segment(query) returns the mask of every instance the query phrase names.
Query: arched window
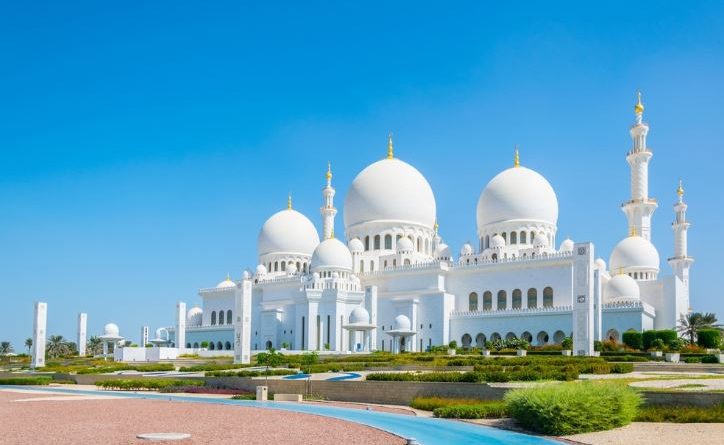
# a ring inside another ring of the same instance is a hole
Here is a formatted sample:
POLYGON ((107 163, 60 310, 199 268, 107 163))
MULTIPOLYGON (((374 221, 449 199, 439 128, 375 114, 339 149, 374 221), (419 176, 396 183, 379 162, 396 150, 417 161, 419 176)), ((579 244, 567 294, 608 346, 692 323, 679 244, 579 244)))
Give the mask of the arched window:
POLYGON ((281 271, 286 271, 286 263, 287 262, 283 261, 281 263, 281 271))
POLYGON ((510 244, 517 244, 517 233, 515 232, 511 232, 510 237, 510 244))
POLYGON ((485 291, 483 295, 483 310, 488 311, 492 309, 492 293, 489 291, 485 291))
POLYGON ((530 344, 531 344, 533 339, 531 333, 527 331, 526 331, 521 335, 520 339, 524 340, 530 344))
POLYGON ((274 262, 274 270, 275 272, 279 270, 279 266, 278 262, 274 262))
POLYGON ((565 338, 566 337, 564 332, 559 330, 554 333, 553 340, 555 343, 556 344, 561 344, 562 342, 565 338))
POLYGON ((386 269, 388 267, 388 263, 387 260, 384 260, 383 267, 384 268, 386 269))
POLYGON ((404 261, 404 265, 410 265, 411 263, 410 259, 408 258, 407 257, 404 261))
POLYGON ((385 235, 384 240, 385 249, 392 249, 392 237, 390 234, 386 234, 388 235, 385 235))
POLYGON ((529 288, 527 292, 528 308, 537 308, 537 289, 533 288, 529 288))
POLYGON ((363 260, 360 260, 360 265, 359 269, 360 267, 360 272, 364 273, 364 264, 363 260))
POLYGON ((194 348, 196 349, 199 348, 199 344, 198 342, 194 342, 193 347, 194 348))
POLYGON ((499 333, 495 332, 492 334, 491 335, 490 340, 494 342, 494 341, 501 340, 501 337, 499 333))
POLYGON ((489 235, 486 235, 485 238, 485 247, 486 249, 489 248, 490 243, 490 239, 489 235))
POLYGON ((272 264, 270 261, 268 267, 267 271, 271 272, 273 271, 272 264))
POLYGON ((520 234, 520 243, 523 244, 527 244, 526 237, 526 233, 525 231, 521 231, 520 234))
POLYGON ((606 336, 607 340, 612 341, 618 343, 619 339, 619 333, 616 329, 611 329, 607 331, 606 336))
POLYGON ((498 257, 497 253, 493 253, 492 255, 492 259, 493 261, 497 261, 498 257))
POLYGON ((549 337, 548 333, 544 331, 540 331, 537 336, 536 338, 537 340, 537 344, 541 346, 547 344, 548 340, 549 342, 549 337))
POLYGON ((225 314, 223 310, 222 310, 220 311, 219 312, 218 319, 219 325, 223 325, 224 323, 224 318, 225 314))
POLYGON ((534 241, 534 231, 530 231, 529 234, 529 242, 532 244, 534 241))
POLYGON ((270 350, 273 346, 271 341, 269 339, 265 344, 266 350, 270 350))
POLYGON ((370 238, 371 237, 367 236, 365 238, 364 244, 365 242, 365 251, 369 251, 370 249, 370 238))
POLYGON ((505 310, 507 307, 507 295, 505 291, 504 290, 500 290, 497 295, 497 309, 500 310, 505 310))
POLYGON ((302 268, 304 273, 307 273, 307 263, 305 262, 304 261, 303 266, 302 268))
POLYGON ((417 252, 421 252, 422 248, 422 238, 418 238, 417 241, 417 252))
POLYGON ((520 309, 522 306, 522 293, 520 289, 515 289, 512 294, 512 303, 513 309, 520 309))
POLYGON ((506 241, 506 245, 508 244, 507 239, 507 233, 505 232, 504 231, 501 235, 502 238, 506 241))
POLYGON ((232 324, 233 321, 232 316, 232 312, 231 310, 227 310, 227 324, 232 324))
POLYGON ((296 265, 297 271, 300 272, 302 271, 302 267, 300 262, 297 262, 296 265))
POLYGON ((375 265, 374 261, 370 261, 370 272, 373 272, 375 269, 375 265))
POLYGON ((215 350, 215 344, 214 342, 210 342, 209 345, 209 350, 215 350))
POLYGON ((187 343, 186 346, 186 348, 191 348, 191 344, 189 343, 187 343))
POLYGON ((506 335, 506 340, 513 340, 517 339, 517 336, 512 332, 508 332, 506 335))
POLYGON ((215 325, 216 323, 216 312, 214 311, 212 311, 211 316, 211 325, 215 325))
POLYGON ((546 307, 552 307, 553 305, 553 291, 552 287, 545 287, 543 293, 543 306, 546 307))
POLYGON ((223 348, 223 346, 220 340, 219 342, 218 340, 217 345, 217 350, 222 350, 223 348))
POLYGON ((478 309, 478 297, 477 293, 473 292, 469 294, 469 311, 477 311, 478 309))
POLYGON ((472 337, 468 334, 467 333, 462 336, 462 347, 465 349, 469 349, 472 342, 472 337))
POLYGON ((226 350, 230 350, 231 348, 231 343, 228 341, 226 341, 224 345, 225 349, 226 350))
POLYGON ((485 346, 486 338, 484 334, 479 332, 476 336, 475 341, 476 347, 483 349, 485 346))

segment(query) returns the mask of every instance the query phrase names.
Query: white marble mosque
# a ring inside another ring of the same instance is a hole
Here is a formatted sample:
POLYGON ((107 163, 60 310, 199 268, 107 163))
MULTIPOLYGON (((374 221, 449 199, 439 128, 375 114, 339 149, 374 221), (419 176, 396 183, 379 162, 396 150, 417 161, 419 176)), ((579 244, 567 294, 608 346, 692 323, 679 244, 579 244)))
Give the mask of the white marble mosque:
POLYGON ((484 187, 477 203, 477 232, 474 245, 464 243, 455 256, 438 231, 435 196, 424 176, 413 166, 395 156, 392 138, 388 139, 387 156, 363 169, 355 178, 344 201, 344 233, 346 242, 334 233, 335 199, 331 168, 322 189, 321 238, 313 221, 293 208, 290 197, 286 208, 269 217, 260 229, 257 242, 258 266, 235 280, 229 277, 215 286, 199 290, 202 306, 188 309, 182 302, 177 307, 177 324, 156 334, 172 345, 234 354, 236 361, 247 362, 252 352, 269 348, 345 352, 371 351, 419 351, 454 340, 461 346, 482 346, 486 340, 517 337, 538 345, 560 342, 566 336, 574 336, 574 354, 591 354, 594 340, 619 338, 625 330, 674 328, 680 315, 689 311, 689 269, 694 260, 687 254, 687 218, 681 182, 673 208, 673 255, 667 260, 672 273, 662 272, 658 250, 651 242, 651 219, 659 203, 648 194, 649 163, 653 154, 646 144, 649 127, 644 121, 640 94, 630 135, 633 142, 625 157, 631 171, 631 196, 620 206, 627 219, 628 235, 615 246, 606 264, 591 242, 557 241, 558 201, 553 187, 541 174, 521 164, 517 150, 512 167, 497 174, 484 187))

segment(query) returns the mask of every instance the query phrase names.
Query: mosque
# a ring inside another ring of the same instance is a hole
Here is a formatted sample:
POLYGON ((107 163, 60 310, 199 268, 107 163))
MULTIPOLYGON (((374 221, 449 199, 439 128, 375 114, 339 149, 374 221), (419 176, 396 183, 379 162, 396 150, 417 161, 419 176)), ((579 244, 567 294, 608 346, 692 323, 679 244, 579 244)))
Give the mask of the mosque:
POLYGON ((689 269, 694 259, 687 254, 688 221, 681 182, 677 190, 673 221, 674 253, 667 261, 673 273, 664 277, 657 248, 651 243, 651 219, 659 204, 648 193, 649 163, 653 154, 646 143, 649 126, 644 120, 640 93, 634 108, 635 121, 629 130, 633 145, 626 155, 631 175, 631 196, 620 206, 627 219, 629 235, 616 245, 607 262, 595 255, 594 244, 566 239, 557 245, 558 201, 553 187, 542 175, 522 165, 516 150, 513 166, 494 176, 483 189, 477 203, 477 233, 475 245, 465 243, 455 256, 438 231, 435 196, 425 177, 411 165, 395 157, 392 138, 388 138, 387 157, 364 168, 353 181, 344 202, 345 243, 334 234, 335 207, 331 168, 327 170, 320 211, 322 222, 321 239, 314 224, 288 202, 287 207, 268 218, 260 230, 257 243, 258 265, 236 281, 228 277, 216 286, 198 291, 203 304, 187 311, 184 302, 177 306, 177 325, 167 328, 169 341, 181 347, 226 351, 239 362, 248 362, 252 352, 269 348, 345 352, 388 351, 419 351, 454 340, 464 347, 483 346, 486 340, 522 338, 534 345, 558 343, 572 335, 574 354, 591 355, 594 340, 620 339, 623 331, 674 328, 680 315, 689 311, 689 269))

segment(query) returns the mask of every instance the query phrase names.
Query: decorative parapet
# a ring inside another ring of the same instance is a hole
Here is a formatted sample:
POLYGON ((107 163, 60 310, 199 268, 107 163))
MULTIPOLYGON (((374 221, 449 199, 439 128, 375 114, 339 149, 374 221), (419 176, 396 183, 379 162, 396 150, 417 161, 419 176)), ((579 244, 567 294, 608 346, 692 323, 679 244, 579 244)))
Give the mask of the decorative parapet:
POLYGON ((569 313, 573 310, 571 305, 564 305, 562 306, 553 306, 537 308, 523 308, 515 309, 493 310, 465 311, 455 311, 451 312, 451 318, 493 318, 499 316, 522 315, 536 314, 569 313))

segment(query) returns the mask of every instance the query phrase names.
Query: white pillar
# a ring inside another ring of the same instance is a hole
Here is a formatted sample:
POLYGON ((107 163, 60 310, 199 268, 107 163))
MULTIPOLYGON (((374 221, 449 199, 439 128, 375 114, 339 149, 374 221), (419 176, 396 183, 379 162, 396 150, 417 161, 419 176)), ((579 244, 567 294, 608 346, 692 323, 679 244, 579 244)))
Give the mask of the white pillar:
MULTIPOLYGON (((378 290, 377 286, 369 286, 365 288, 365 301, 367 302, 368 308, 367 309, 370 316, 370 323, 376 327, 377 327, 377 324, 378 290)), ((374 328, 370 333, 370 338, 371 350, 377 350, 377 328, 374 328)))
POLYGON ((148 340, 149 332, 149 327, 147 326, 142 326, 141 333, 140 347, 144 347, 145 348, 147 344, 149 344, 148 340))
POLYGON ((252 283, 250 280, 244 279, 239 287, 235 290, 234 321, 234 363, 248 364, 251 360, 251 317, 252 283))
POLYGON ((594 279, 593 275, 594 261, 593 253, 594 247, 592 243, 578 243, 574 245, 573 270, 574 274, 572 323, 573 329, 573 354, 590 356, 593 352, 594 330, 595 326, 594 319, 594 279))
POLYGON ((78 316, 77 344, 78 352, 80 357, 84 357, 86 355, 87 333, 87 313, 79 313, 78 316))
POLYGON ((178 302, 176 307, 177 311, 176 318, 176 327, 175 340, 176 348, 185 348, 186 343, 185 339, 186 327, 186 302, 178 302))
POLYGON ((34 306, 33 340, 31 352, 32 357, 31 362, 31 368, 45 367, 46 334, 47 322, 47 303, 43 302, 36 302, 34 306))

